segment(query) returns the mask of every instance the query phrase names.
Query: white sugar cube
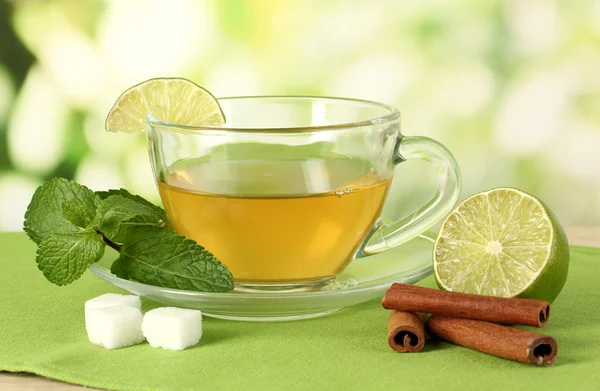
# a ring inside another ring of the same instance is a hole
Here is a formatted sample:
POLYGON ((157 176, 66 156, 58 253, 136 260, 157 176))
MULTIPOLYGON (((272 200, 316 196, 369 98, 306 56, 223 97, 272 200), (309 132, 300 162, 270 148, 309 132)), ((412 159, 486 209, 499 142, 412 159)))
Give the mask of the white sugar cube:
POLYGON ((129 306, 141 310, 141 301, 139 296, 133 295, 126 295, 111 293, 107 293, 96 297, 85 302, 85 314, 86 330, 88 327, 88 313, 90 310, 115 306, 129 306))
POLYGON ((139 296, 133 295, 124 295, 112 293, 106 293, 85 302, 85 310, 101 308, 113 306, 118 306, 122 305, 134 307, 134 308, 141 309, 141 301, 139 296))
POLYGON ((86 310, 86 328, 90 342, 101 346, 107 349, 114 349, 141 343, 144 339, 141 327, 143 316, 139 309, 130 306, 120 305, 86 310))
POLYGON ((152 347, 161 347, 168 350, 182 350, 186 348, 197 344, 202 336, 202 316, 201 311, 195 310, 183 309, 172 307, 162 307, 147 312, 144 316, 142 324, 142 330, 144 335, 152 347))

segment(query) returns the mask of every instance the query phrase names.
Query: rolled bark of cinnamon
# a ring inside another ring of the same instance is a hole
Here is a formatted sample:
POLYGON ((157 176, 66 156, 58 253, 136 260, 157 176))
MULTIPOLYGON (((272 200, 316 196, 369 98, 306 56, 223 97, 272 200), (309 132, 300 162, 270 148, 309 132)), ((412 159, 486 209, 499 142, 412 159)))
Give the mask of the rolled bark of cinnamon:
POLYGON ((483 321, 455 318, 439 315, 431 315, 426 324, 426 328, 429 334, 445 341, 507 359, 527 363, 539 365, 549 365, 555 362, 557 354, 557 343, 553 337, 525 330, 483 321))
POLYGON ((388 323, 388 343, 392 349, 398 352, 418 352, 423 349, 425 342, 425 314, 421 313, 416 313, 397 311, 392 311, 388 323))
POLYGON ((504 298, 445 291, 404 284, 394 283, 385 294, 382 303, 383 308, 399 311, 429 313, 453 317, 479 320, 497 323, 544 327, 550 317, 550 305, 547 301, 528 299, 504 298))

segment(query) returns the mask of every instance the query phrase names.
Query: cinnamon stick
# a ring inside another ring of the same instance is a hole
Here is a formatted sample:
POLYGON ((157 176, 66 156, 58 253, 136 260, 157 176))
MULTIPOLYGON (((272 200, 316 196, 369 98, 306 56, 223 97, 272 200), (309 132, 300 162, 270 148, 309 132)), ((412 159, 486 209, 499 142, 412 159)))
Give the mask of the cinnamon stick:
POLYGON ((392 311, 388 323, 388 343, 392 349, 398 352, 418 352, 424 347, 425 341, 425 314, 421 313, 416 313, 396 311, 392 311))
POLYGON ((445 291, 404 284, 394 283, 385 294, 381 305, 387 309, 409 312, 422 312, 461 318, 480 320, 497 323, 523 325, 538 327, 544 327, 550 316, 550 304, 546 301, 528 299, 504 298, 445 291))
POLYGON ((553 337, 521 329, 505 326, 483 321, 455 318, 439 315, 431 315, 425 326, 429 334, 445 341, 507 359, 527 363, 539 365, 549 365, 555 362, 557 354, 557 343, 553 337))

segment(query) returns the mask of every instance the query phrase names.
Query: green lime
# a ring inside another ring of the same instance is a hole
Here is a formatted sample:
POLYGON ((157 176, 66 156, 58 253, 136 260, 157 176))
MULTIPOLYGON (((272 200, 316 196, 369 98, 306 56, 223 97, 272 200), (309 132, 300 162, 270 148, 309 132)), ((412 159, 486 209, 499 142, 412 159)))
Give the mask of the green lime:
POLYGON ((434 273, 438 286, 445 290, 503 297, 516 297, 540 299, 552 301, 557 297, 564 285, 568 273, 569 249, 566 235, 553 213, 537 198, 520 190, 508 188, 498 188, 472 196, 460 204, 444 221, 434 247, 434 273))
POLYGON ((152 112, 152 116, 157 119, 171 123, 193 126, 219 126, 225 124, 225 118, 216 98, 203 88, 188 80, 180 78, 158 78, 145 81, 125 91, 117 100, 108 114, 105 125, 106 130, 110 132, 124 132, 129 133, 142 131, 145 129, 146 115, 152 112))

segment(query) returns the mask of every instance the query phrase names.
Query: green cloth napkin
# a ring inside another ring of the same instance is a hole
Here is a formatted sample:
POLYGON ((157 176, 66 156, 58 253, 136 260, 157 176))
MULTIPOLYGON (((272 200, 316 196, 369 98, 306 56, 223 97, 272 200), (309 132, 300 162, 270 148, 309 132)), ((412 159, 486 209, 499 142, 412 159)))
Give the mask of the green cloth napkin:
MULTIPOLYGON (((0 234, 0 370, 30 372, 56 379, 88 386, 118 390, 226 390, 230 389, 259 390, 410 390, 414 389, 433 390, 585 390, 600 389, 600 249, 573 247, 569 278, 562 294, 553 305, 550 322, 542 331, 556 337, 559 346, 557 363, 550 367, 537 367, 496 358, 482 353, 428 339, 424 352, 397 354, 389 348, 386 340, 388 312, 375 301, 356 306, 329 317, 285 323, 246 323, 205 318, 204 333, 199 345, 184 351, 169 351, 152 348, 147 344, 110 351, 89 343, 85 332, 83 303, 99 294, 120 291, 89 273, 70 286, 58 287, 46 281, 35 265, 35 246, 22 234, 0 234)), ((420 285, 433 286, 433 280, 429 277, 420 285)), ((157 305, 145 300, 144 311, 157 305)))

